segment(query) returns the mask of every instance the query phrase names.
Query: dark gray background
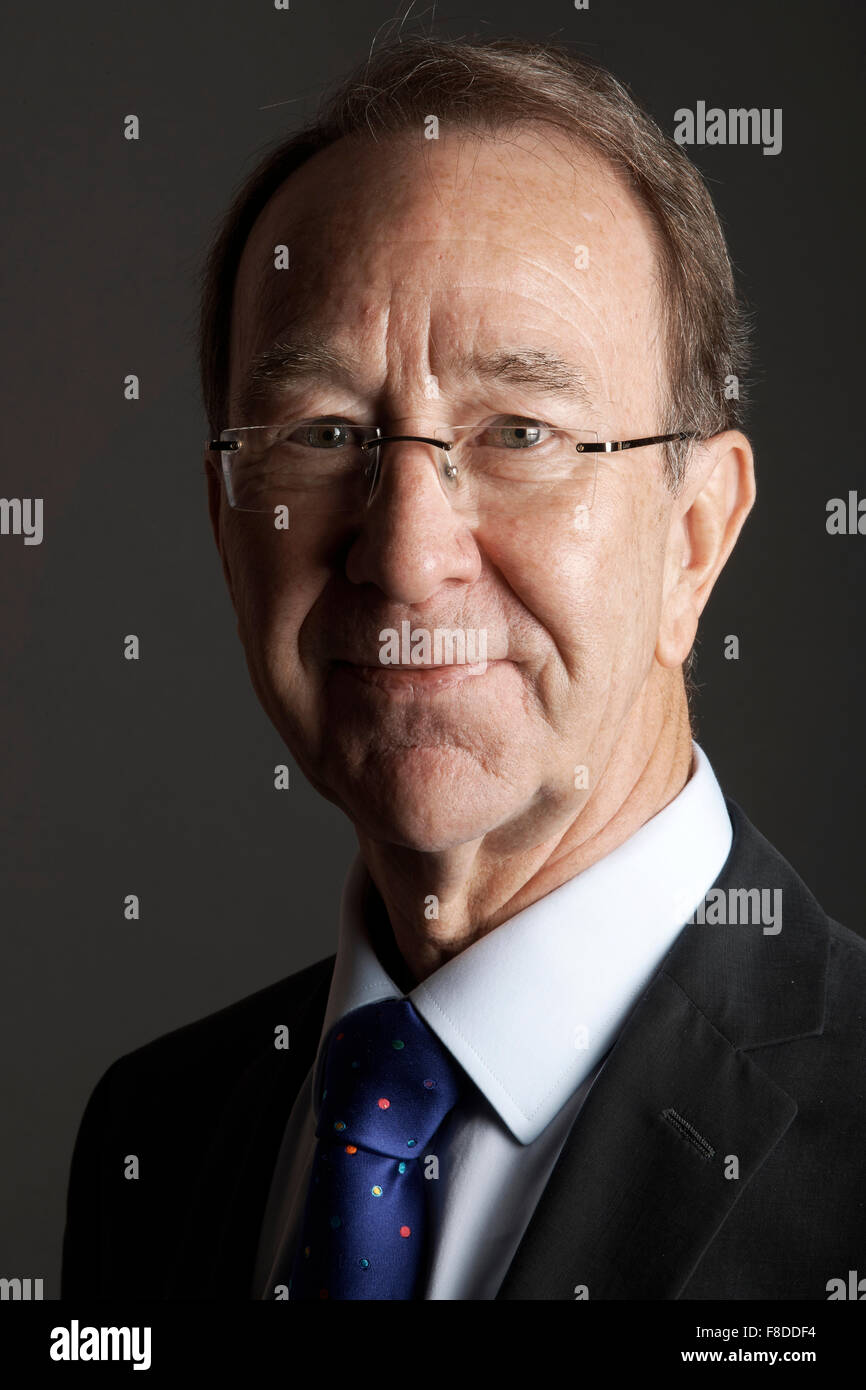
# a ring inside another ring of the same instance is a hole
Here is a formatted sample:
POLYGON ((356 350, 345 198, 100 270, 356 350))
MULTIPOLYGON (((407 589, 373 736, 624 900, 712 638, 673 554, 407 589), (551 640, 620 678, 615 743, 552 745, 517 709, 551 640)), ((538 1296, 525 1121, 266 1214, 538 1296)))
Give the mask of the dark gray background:
MULTIPOLYGON (((206 244, 230 195, 263 147, 310 113, 322 89, 363 56, 396 9, 394 0, 292 0, 288 14, 261 3, 169 1, 143 6, 45 4, 7 16, 3 80, 6 223, 0 265, 5 315, 0 495, 45 498, 45 539, 40 547, 0 535, 3 720, 3 1114, 0 1276, 41 1277, 56 1298, 68 1162, 81 1111, 97 1078, 118 1055, 332 952, 342 875, 355 843, 349 825, 293 771, 291 792, 273 790, 272 767, 289 759, 251 690, 207 518, 201 456, 206 430, 195 365, 196 278, 206 244), (126 893, 141 895, 142 920, 126 923, 121 907, 126 893), (142 119, 139 143, 122 139, 122 118, 132 111, 142 119), (123 660, 122 637, 139 633, 143 659, 123 660), (125 373, 140 374, 142 400, 123 401, 125 373)), ((753 146, 692 149, 715 196, 758 328, 750 430, 756 449, 760 500, 702 621, 699 734, 725 790, 790 860, 830 913, 862 932, 862 590, 866 538, 826 535, 826 500, 866 486, 863 464, 860 13, 851 2, 596 0, 582 13, 568 0, 480 5, 458 0, 435 14, 434 33, 510 33, 582 41, 632 87, 668 131, 680 105, 783 107, 783 152, 770 158, 753 146), (722 659, 724 634, 740 635, 740 661, 722 659)))

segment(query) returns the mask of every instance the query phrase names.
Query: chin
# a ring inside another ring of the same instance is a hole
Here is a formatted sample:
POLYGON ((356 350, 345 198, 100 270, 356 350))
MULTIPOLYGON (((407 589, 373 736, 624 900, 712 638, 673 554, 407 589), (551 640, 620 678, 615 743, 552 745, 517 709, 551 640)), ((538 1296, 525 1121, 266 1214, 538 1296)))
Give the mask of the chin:
POLYGON ((333 797, 357 826, 373 839, 427 853, 441 852, 480 838, 515 813, 514 791, 472 760, 460 759, 455 767, 451 759, 432 758, 426 768, 400 766, 401 759, 392 759, 378 769, 374 784, 361 779, 333 797))
POLYGON ((416 817, 396 817, 393 812, 379 817, 370 816, 370 808, 365 808, 364 815, 352 817, 361 831, 371 839, 380 843, 428 854, 444 853, 460 846, 481 839, 492 826, 478 821, 477 815, 464 825, 456 824, 452 818, 442 818, 439 823, 426 819, 422 822, 416 817))

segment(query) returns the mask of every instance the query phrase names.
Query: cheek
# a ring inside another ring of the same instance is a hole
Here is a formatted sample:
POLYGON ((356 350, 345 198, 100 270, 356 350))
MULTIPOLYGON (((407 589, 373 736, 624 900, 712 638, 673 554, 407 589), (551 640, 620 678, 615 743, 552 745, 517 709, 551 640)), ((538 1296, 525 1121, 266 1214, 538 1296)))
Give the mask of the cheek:
POLYGON ((542 533, 526 523, 516 522, 495 548, 487 546, 488 556, 530 617, 547 635, 548 655, 539 677, 544 703, 549 706, 575 696, 601 702, 612 698, 628 704, 647 673, 655 645, 659 617, 663 558, 657 517, 648 518, 642 500, 633 490, 623 489, 600 498, 578 527, 563 523, 542 533))
POLYGON ((576 515, 548 516, 543 525, 517 516, 502 533, 480 536, 479 541, 490 562, 521 605, 551 639, 565 661, 570 654, 579 654, 591 629, 602 618, 610 596, 608 590, 615 586, 615 575, 607 539, 608 520, 594 510, 576 515))
POLYGON ((626 700, 635 694, 650 670, 657 639, 661 608, 664 560, 664 528, 653 498, 646 498, 637 488, 623 493, 605 550, 601 583, 606 605, 605 622, 615 649, 614 666, 626 700))
POLYGON ((298 662, 301 631, 304 621, 326 580, 326 572, 316 564, 309 541, 289 531, 279 531, 265 518, 231 516, 226 528, 226 550, 233 582, 235 603, 241 638, 249 660, 262 672, 285 677, 298 662))

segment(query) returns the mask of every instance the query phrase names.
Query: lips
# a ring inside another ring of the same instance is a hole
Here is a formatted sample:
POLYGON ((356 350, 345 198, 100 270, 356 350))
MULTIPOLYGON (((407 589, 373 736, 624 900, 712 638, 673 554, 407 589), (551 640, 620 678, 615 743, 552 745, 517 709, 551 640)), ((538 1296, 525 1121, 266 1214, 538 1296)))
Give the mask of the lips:
POLYGON ((342 661, 334 663, 337 673, 352 681, 393 694, 417 694, 421 692, 432 694, 472 682, 492 674, 509 663, 503 660, 487 661, 479 663, 419 664, 411 666, 399 665, 372 665, 342 661))
POLYGON ((424 671, 445 671, 454 669, 458 667, 485 667, 495 663, 489 660, 485 660, 481 662, 456 662, 435 664, 422 662, 405 665, 392 663, 372 665, 368 663, 354 662, 349 661, 335 663, 339 665, 348 665, 355 666, 360 669, 415 672, 424 671))

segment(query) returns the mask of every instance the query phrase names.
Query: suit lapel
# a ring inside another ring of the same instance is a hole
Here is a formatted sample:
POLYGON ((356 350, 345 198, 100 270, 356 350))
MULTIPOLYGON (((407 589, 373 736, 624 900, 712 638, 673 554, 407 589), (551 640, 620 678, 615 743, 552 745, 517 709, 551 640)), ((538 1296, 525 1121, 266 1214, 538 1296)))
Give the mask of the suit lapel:
POLYGON ((668 976, 658 976, 608 1058, 579 1115, 500 1292, 499 1299, 575 1299, 577 1286, 584 1286, 589 1299, 674 1299, 746 1184, 796 1115, 796 1103, 714 1028, 668 976), (738 1159, 739 1179, 725 1179, 727 1156, 738 1159))
POLYGON ((736 839, 716 887, 782 887, 785 912, 782 932, 769 937, 760 926, 687 925, 612 1048, 578 1116, 498 1294, 498 1299, 676 1299, 738 1198, 795 1118, 798 1104, 767 1075, 749 1053, 765 1044, 821 1031, 828 935, 819 907, 792 870, 747 821, 739 807, 728 802, 736 839))
POLYGON ((286 1007, 276 1020, 290 1026, 290 1047, 284 1051, 274 1048, 270 1020, 263 1030, 265 1041, 260 1053, 240 1077, 227 1100, 202 1163, 201 1180, 188 1216, 185 1235, 174 1267, 168 1278, 166 1298, 249 1299, 261 1224, 279 1148, 292 1106, 316 1055, 334 964, 334 957, 322 962, 317 982, 299 1008, 286 1007))

